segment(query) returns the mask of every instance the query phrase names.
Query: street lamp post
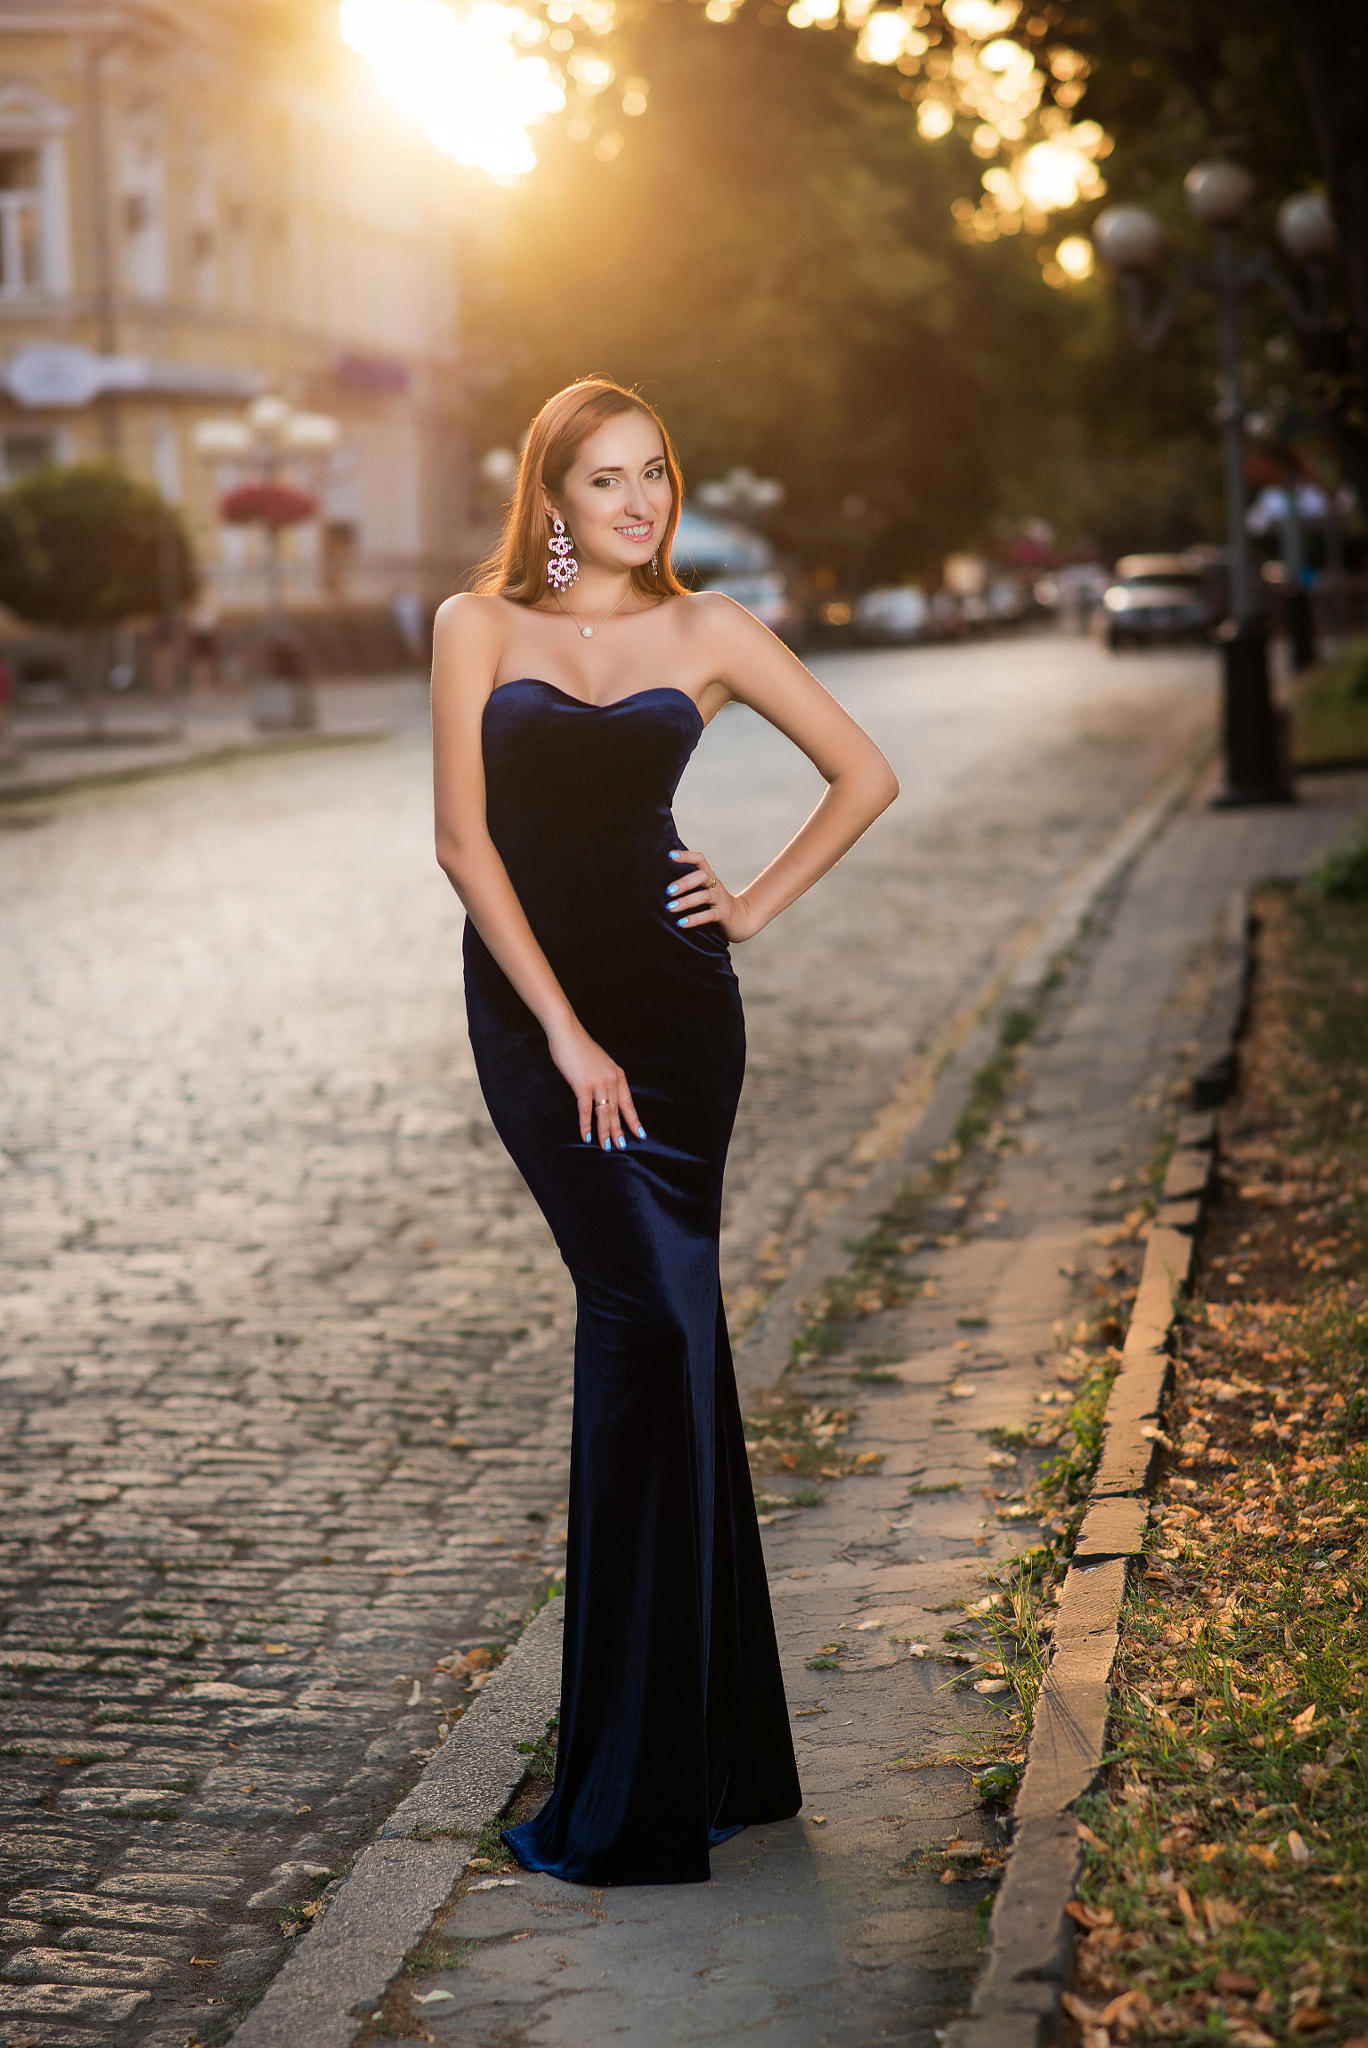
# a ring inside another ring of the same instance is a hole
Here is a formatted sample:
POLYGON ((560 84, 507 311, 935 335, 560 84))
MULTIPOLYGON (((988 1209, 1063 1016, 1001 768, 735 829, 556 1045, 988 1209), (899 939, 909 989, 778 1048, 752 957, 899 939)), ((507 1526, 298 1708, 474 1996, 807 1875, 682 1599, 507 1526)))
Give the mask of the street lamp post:
POLYGON ((1283 723, 1271 697, 1264 620, 1252 593, 1245 511, 1245 407, 1240 364, 1240 311, 1242 299, 1258 284, 1273 288, 1300 333, 1323 332, 1326 324, 1326 264, 1334 249, 1334 225, 1324 200, 1315 194, 1296 195, 1281 207, 1277 223, 1284 248, 1306 268, 1309 288, 1305 300, 1289 285, 1266 248, 1242 261, 1235 245, 1235 229, 1247 210, 1254 188, 1249 173, 1236 164, 1217 160, 1193 167, 1183 185, 1195 218, 1214 233, 1214 261, 1208 265, 1181 256, 1173 283, 1156 306, 1150 305, 1150 285, 1166 250, 1162 224, 1145 208, 1122 204, 1104 210, 1093 226, 1093 241, 1099 255, 1118 271, 1131 334, 1145 351, 1157 349, 1168 335, 1181 306, 1193 289, 1206 289, 1216 298, 1220 357, 1218 423, 1221 429, 1231 613, 1221 629, 1225 782, 1217 803, 1228 805, 1292 801, 1293 793, 1283 723))
POLYGON ((194 428, 193 443, 200 457, 224 473, 247 466, 251 479, 223 492, 219 512, 228 522, 260 526, 266 542, 268 669, 273 681, 258 688, 254 711, 258 724, 304 726, 314 723, 313 697, 304 672, 302 652, 290 630, 285 610, 280 535, 283 529, 313 517, 317 510, 316 494, 291 483, 286 473, 291 466, 322 464, 339 443, 340 424, 330 416, 297 410, 277 395, 264 395, 252 401, 243 417, 203 420, 194 428))

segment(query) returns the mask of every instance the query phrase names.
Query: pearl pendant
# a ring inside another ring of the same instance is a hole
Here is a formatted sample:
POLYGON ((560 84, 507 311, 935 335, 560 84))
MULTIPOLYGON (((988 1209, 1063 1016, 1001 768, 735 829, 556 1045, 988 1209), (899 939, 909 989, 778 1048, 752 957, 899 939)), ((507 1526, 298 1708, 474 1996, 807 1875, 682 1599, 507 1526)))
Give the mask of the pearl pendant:
POLYGON ((594 633, 595 629, 590 626, 580 628, 582 637, 588 639, 594 637, 594 633))

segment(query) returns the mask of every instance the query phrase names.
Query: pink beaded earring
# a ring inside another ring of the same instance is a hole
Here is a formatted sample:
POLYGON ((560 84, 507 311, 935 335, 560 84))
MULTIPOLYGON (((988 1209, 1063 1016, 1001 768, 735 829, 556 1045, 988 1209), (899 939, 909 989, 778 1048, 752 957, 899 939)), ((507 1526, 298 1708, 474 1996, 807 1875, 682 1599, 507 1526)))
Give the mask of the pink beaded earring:
POLYGON ((578 580, 579 566, 572 553, 574 542, 567 534, 563 520, 556 515, 553 520, 553 532, 549 542, 550 557, 547 564, 547 582, 554 591, 567 590, 578 580))

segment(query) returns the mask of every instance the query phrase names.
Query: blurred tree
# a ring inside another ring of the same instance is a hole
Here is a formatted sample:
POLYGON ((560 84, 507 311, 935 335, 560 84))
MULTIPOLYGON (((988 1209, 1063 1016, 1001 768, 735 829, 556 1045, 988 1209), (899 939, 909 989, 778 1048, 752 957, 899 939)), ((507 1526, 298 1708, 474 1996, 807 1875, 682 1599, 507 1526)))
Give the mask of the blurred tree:
POLYGON ((618 68, 650 74, 650 117, 633 126, 628 154, 606 162, 563 134, 544 137, 539 171, 522 185, 485 200, 481 243, 472 253, 468 321, 480 368, 478 442, 514 442, 543 398, 573 377, 598 371, 641 386, 671 424, 693 485, 743 463, 786 484, 785 504, 766 524, 807 564, 845 571, 863 554, 874 576, 933 569, 946 547, 992 541, 998 516, 1028 489, 1038 447, 1050 436, 1072 316, 1059 295, 1043 289, 1033 251, 1022 244, 972 245, 958 233, 950 205, 977 178, 967 142, 955 134, 933 148, 917 140, 911 111, 876 73, 824 36, 793 33, 775 7, 762 3, 719 31, 696 7, 654 6, 632 25, 618 68))
MULTIPOLYGON (((1044 514, 1067 546, 1091 539, 1110 552, 1214 538, 1221 529, 1215 406, 1215 325, 1209 303, 1194 298, 1162 351, 1146 357, 1128 336, 1110 279, 1068 284, 1053 257, 1061 237, 1087 233, 1096 201, 1034 220, 993 197, 1000 157, 970 145, 971 107, 939 141, 919 136, 913 106, 950 86, 944 53, 965 10, 931 6, 926 34, 943 39, 917 72, 857 62, 855 30, 790 27, 775 0, 753 0, 720 24, 697 7, 643 1, 612 42, 618 75, 650 78, 649 116, 610 127, 608 114, 539 134, 540 169, 515 190, 481 196, 483 234, 471 262, 470 334, 478 364, 479 442, 514 441, 542 398, 572 377, 599 370, 643 387, 671 421, 694 484, 740 463, 784 480, 788 497, 770 527, 806 563, 885 576, 930 569, 949 547, 1002 544, 1025 514, 1044 514)), ((1041 0, 1016 27, 1050 80, 1042 121, 1096 121, 1106 132, 1107 199, 1140 198, 1165 216, 1175 242, 1202 245, 1181 195, 1189 164, 1221 152, 1246 160, 1261 182, 1253 232, 1269 237, 1277 201, 1319 179, 1317 128, 1335 159, 1346 248, 1368 195, 1362 172, 1366 93, 1336 87, 1334 49, 1359 78, 1364 31, 1348 0, 1244 0, 1041 0)), ((1270 296, 1249 302, 1250 393, 1283 416, 1320 409, 1345 474, 1364 477, 1362 360, 1348 319, 1308 353, 1301 378, 1287 352, 1287 316, 1270 296)))
POLYGON ((0 602, 27 623, 69 630, 81 636, 85 690, 91 707, 92 731, 101 730, 109 629, 131 618, 161 612, 196 595, 199 574, 179 513, 152 488, 132 481, 113 465, 77 465, 38 471, 0 494, 0 602))

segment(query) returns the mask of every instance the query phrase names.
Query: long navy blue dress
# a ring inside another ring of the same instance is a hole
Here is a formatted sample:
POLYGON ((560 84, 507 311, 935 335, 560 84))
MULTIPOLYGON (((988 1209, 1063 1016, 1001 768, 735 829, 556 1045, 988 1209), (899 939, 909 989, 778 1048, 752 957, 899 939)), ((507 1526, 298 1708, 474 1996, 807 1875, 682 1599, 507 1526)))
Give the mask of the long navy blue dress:
POLYGON ((652 688, 594 707, 541 680, 522 679, 493 692, 482 722, 489 829, 534 932, 584 1028, 622 1065, 648 1136, 611 1155, 581 1141, 574 1097, 549 1057, 544 1033, 468 921, 465 938, 466 1003, 478 1075, 494 1124, 546 1217, 577 1288, 577 1321, 561 1705, 555 1790, 537 1815, 504 1835, 523 1865, 587 1885, 694 1882, 710 1877, 709 1848, 748 1824, 792 1816, 801 1801, 720 1289, 718 1247, 723 1169, 745 1067, 743 1007, 720 927, 680 930, 665 901, 680 841, 669 806, 703 726, 696 704, 678 689, 652 688))

